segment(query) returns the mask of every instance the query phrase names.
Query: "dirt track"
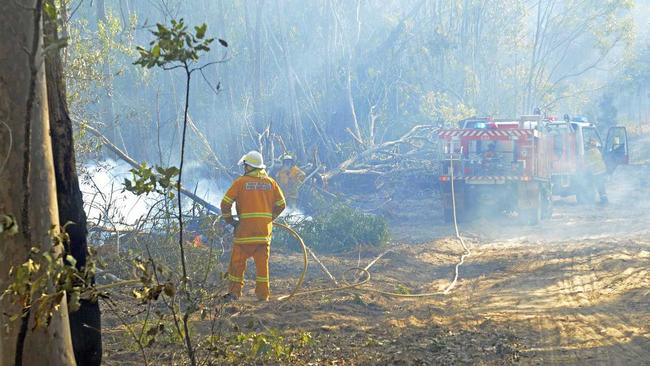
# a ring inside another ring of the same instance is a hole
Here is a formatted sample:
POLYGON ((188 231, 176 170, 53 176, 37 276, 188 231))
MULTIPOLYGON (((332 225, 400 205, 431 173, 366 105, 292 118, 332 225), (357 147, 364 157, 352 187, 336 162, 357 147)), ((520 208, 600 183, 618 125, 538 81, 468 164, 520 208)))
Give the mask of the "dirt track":
MULTIPOLYGON (((461 271, 461 280, 452 294, 417 300, 388 298, 370 293, 321 295, 299 300, 282 308, 242 304, 242 320, 259 319, 266 327, 309 330, 325 336, 334 349, 324 360, 348 360, 348 364, 400 363, 409 364, 472 364, 589 365, 650 365, 650 242, 647 238, 647 203, 638 178, 627 179, 625 170, 614 178, 617 189, 610 191, 611 204, 606 208, 578 206, 569 199, 557 201, 553 219, 538 226, 522 228, 505 220, 467 224, 462 229, 470 239, 473 253, 461 271), (380 347, 367 340, 383 339, 380 347)), ((448 237, 421 244, 403 244, 395 247, 396 252, 381 259, 373 268, 373 287, 391 291, 427 292, 442 289, 452 276, 454 263, 462 252, 459 243, 448 237)), ((291 266, 299 259, 286 255, 276 263, 275 273, 290 280, 291 266)), ((324 258, 336 274, 358 263, 358 259, 324 258)), ((307 287, 323 286, 322 277, 314 266, 307 287)), ((424 230, 449 235, 449 228, 424 223, 424 230)), ((289 282, 282 282, 277 291, 286 291, 291 287, 289 282)), ((362 266, 373 258, 368 253, 361 261, 362 266)))
MULTIPOLYGON (((542 364, 639 365, 648 364, 650 357, 650 278, 647 271, 650 266, 650 246, 648 242, 620 240, 555 243, 532 248, 528 246, 509 246, 507 250, 512 259, 501 260, 503 267, 497 271, 466 281, 464 287, 471 290, 465 300, 459 296, 462 289, 458 291, 454 303, 457 308, 470 307, 473 313, 510 327, 526 347, 522 360, 524 364, 542 364)), ((476 251, 478 262, 495 260, 503 255, 503 247, 489 246, 476 251)))

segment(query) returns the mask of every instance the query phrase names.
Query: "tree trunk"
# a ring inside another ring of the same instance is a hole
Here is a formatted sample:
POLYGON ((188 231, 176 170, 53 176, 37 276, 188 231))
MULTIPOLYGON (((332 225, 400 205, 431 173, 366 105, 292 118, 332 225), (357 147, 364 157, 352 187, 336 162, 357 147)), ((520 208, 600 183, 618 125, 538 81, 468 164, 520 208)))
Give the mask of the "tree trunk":
MULTIPOLYGON (((76 164, 73 141, 72 123, 69 115, 66 97, 66 87, 63 75, 63 66, 61 61, 60 52, 54 50, 46 54, 46 77, 50 128, 51 132, 53 158, 57 195, 59 222, 64 223, 73 222, 66 228, 71 240, 65 250, 76 259, 77 266, 80 270, 86 265, 87 247, 87 220, 83 205, 83 199, 76 170, 76 164)), ((81 300, 81 308, 70 314, 70 325, 73 346, 76 362, 81 365, 100 365, 102 353, 100 312, 98 303, 85 300, 81 300)), ((46 18, 44 22, 45 46, 58 41, 56 22, 46 18)), ((45 0, 53 6, 54 0, 45 0)))
POLYGON ((254 41, 253 76, 253 85, 252 89, 253 101, 253 125, 258 132, 263 131, 266 123, 265 119, 265 115, 262 110, 262 103, 261 99, 262 83, 261 77, 262 61, 261 30, 261 25, 262 9, 264 4, 264 0, 257 0, 255 12, 256 16, 255 23, 255 33, 253 37, 254 41))
MULTIPOLYGON (((8 269, 26 261, 31 247, 35 246, 47 251, 52 246, 48 232, 51 226, 59 223, 58 217, 46 95, 46 87, 42 54, 41 0, 5 1, 0 3, 0 54, 12 57, 0 57, 0 144, 2 148, 0 163, 0 180, 6 184, 0 184, 0 214, 11 214, 16 217, 19 233, 15 235, 0 234, 0 289, 5 289, 9 282, 8 269)), ((23 323, 21 318, 12 322, 3 314, 0 318, 0 366, 19 365, 74 365, 67 311, 67 304, 65 297, 48 327, 33 330, 33 321, 23 323)), ((20 311, 7 296, 0 305, 4 313, 16 313, 20 311)))

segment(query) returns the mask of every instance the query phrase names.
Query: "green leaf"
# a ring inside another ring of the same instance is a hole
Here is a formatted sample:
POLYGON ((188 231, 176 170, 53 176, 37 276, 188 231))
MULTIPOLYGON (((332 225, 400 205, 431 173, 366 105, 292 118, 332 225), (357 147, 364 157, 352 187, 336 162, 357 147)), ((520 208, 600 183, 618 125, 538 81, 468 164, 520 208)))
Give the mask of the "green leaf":
POLYGON ((207 29, 207 25, 208 24, 204 23, 202 25, 195 27, 196 31, 196 38, 200 39, 204 38, 207 29))
POLYGON ((77 263, 77 260, 71 255, 66 255, 66 260, 70 265, 71 266, 75 267, 77 263))
POLYGON ((160 56, 160 45, 156 44, 152 49, 151 53, 152 57, 157 58, 160 56))
POLYGON ((170 167, 165 171, 165 175, 171 177, 178 175, 180 171, 177 167, 173 166, 171 167, 170 167))
POLYGON ((222 39, 218 39, 218 42, 224 47, 228 47, 228 43, 224 40, 222 39))
POLYGON ((57 16, 57 9, 52 3, 46 2, 43 4, 43 10, 50 20, 56 20, 57 16))

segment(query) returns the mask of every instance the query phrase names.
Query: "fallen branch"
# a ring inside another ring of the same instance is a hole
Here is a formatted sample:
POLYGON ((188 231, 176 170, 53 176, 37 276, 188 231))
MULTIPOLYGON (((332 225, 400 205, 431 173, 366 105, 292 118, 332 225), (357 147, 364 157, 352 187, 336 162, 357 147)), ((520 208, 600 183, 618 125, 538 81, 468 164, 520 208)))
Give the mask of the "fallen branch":
MULTIPOLYGON (((83 124, 82 127, 90 132, 101 140, 103 146, 115 153, 118 157, 137 170, 140 166, 140 164, 120 149, 99 131, 87 124, 83 124)), ((182 194, 206 209, 211 213, 220 214, 221 212, 219 208, 209 203, 183 187, 179 187, 182 194)))
MULTIPOLYGON (((368 165, 375 165, 368 162, 376 155, 381 154, 389 155, 394 162, 400 162, 403 156, 412 154, 414 150, 419 150, 422 148, 413 143, 418 140, 420 143, 429 142, 433 142, 428 138, 418 134, 425 132, 431 133, 436 131, 437 127, 432 125, 416 125, 398 139, 385 142, 371 147, 355 155, 344 161, 335 168, 328 171, 322 174, 322 179, 326 181, 339 174, 382 174, 382 172, 377 171, 377 167, 361 167, 353 168, 356 164, 365 163, 368 165), (399 153, 398 147, 404 145, 409 146, 411 150, 404 153, 399 153)), ((385 162, 376 162, 380 164, 385 164, 385 162)), ((422 159, 428 159, 423 156, 422 159)), ((348 132, 353 135, 351 131, 348 132)))

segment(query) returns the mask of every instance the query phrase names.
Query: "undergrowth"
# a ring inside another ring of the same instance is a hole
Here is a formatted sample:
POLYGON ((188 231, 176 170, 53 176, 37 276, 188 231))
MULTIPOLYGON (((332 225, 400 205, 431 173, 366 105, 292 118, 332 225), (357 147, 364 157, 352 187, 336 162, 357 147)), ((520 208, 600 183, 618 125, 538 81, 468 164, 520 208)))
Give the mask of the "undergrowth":
MULTIPOLYGON (((316 215, 307 217, 289 218, 292 226, 302 237, 307 245, 318 252, 342 252, 363 247, 380 247, 388 243, 390 237, 387 221, 382 217, 366 213, 342 203, 329 205, 316 215)), ((273 245, 299 249, 292 241, 296 240, 283 231, 276 230, 274 234, 273 245)))

